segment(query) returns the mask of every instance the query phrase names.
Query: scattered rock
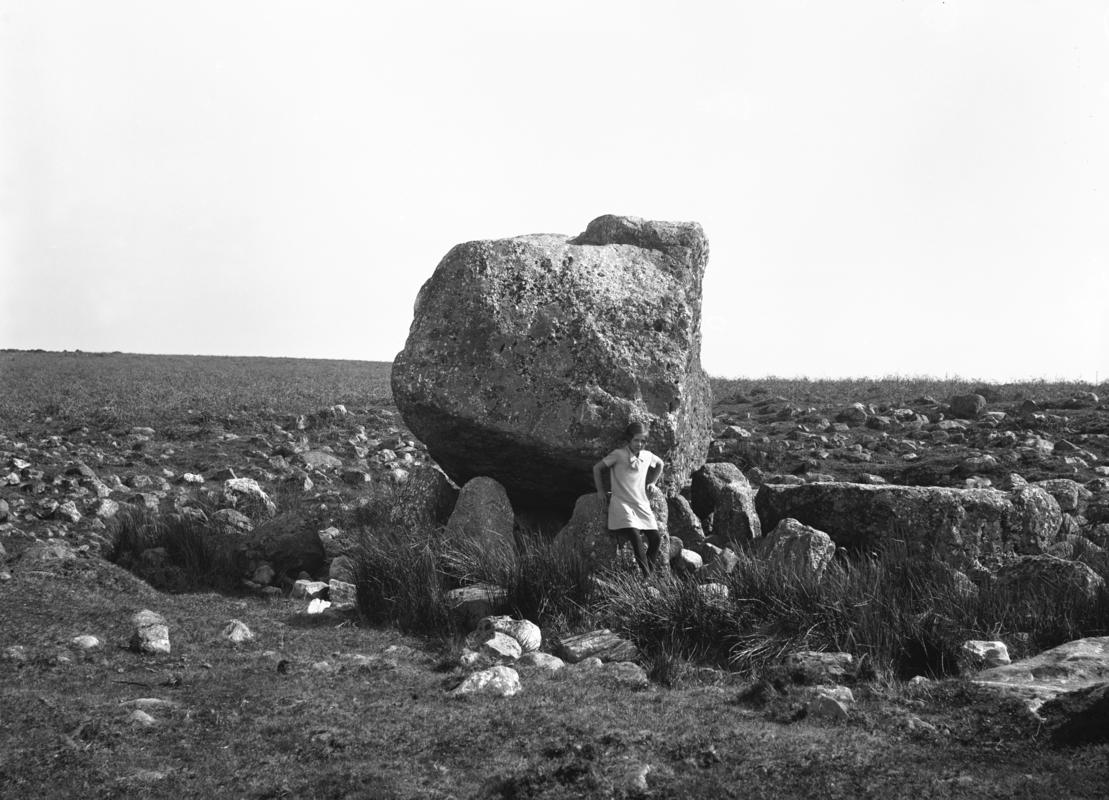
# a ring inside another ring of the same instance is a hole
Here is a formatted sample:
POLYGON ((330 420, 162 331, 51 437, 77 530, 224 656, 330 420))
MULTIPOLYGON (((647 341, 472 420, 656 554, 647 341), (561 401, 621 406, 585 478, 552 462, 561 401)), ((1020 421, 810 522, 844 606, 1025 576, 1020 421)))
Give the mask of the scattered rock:
POLYGON ((253 633, 246 624, 236 619, 232 619, 225 625, 221 631, 221 637, 233 643, 238 644, 253 641, 255 637, 253 633))
POLYGON ((836 545, 827 534, 791 518, 781 520, 773 530, 757 544, 755 551, 760 558, 774 562, 789 571, 797 574, 812 575, 819 578, 835 555, 836 545))
POLYGON ((1007 647, 1004 642, 996 641, 969 640, 963 643, 960 649, 960 653, 964 665, 967 669, 974 670, 986 669, 1006 665, 1011 663, 1007 647))
POLYGON ((749 481, 735 465, 728 463, 711 463, 705 465, 693 473, 691 480, 691 507, 702 520, 712 516, 711 533, 739 546, 745 546, 762 537, 762 527, 755 506, 755 494, 749 481))
POLYGON ((163 617, 155 612, 148 610, 143 610, 132 616, 131 621, 134 630, 130 640, 130 647, 135 651, 148 654, 168 654, 171 650, 168 625, 163 617))
POLYGON ((815 684, 836 684, 853 677, 855 672, 855 662, 852 654, 840 652, 798 651, 788 655, 785 665, 792 678, 797 682, 815 684))
POLYGON ((224 481, 222 491, 223 499, 229 506, 250 516, 271 518, 276 515, 276 506, 254 478, 233 478, 224 481))
POLYGON ((521 689, 519 675, 516 670, 507 666, 499 665, 474 673, 469 676, 455 689, 449 694, 453 696, 478 695, 486 695, 506 697, 516 695, 521 689))
POLYGON ((506 589, 492 584, 479 583, 448 591, 445 596, 445 601, 448 607, 460 620, 467 629, 475 628, 483 618, 493 615, 503 603, 507 595, 506 589))
POLYGON ((638 657, 638 651, 634 644, 608 629, 602 629, 563 638, 557 652, 565 661, 574 664, 591 657, 596 657, 604 661, 631 661, 638 657))
POLYGON ((1030 596, 1057 596, 1068 589, 1074 591, 1092 601, 1104 584, 1104 580, 1086 564, 1076 561, 1070 561, 1048 555, 1022 557, 1014 562, 1002 566, 996 574, 996 586, 999 591, 1006 593, 1015 599, 1030 596))
POLYGON ((514 619, 509 616, 489 616, 482 619, 479 623, 476 631, 479 636, 491 637, 496 633, 502 633, 514 639, 519 645, 523 653, 537 651, 541 645, 542 641, 540 628, 534 623, 529 620, 514 619))
POLYGON ((962 419, 975 419, 985 411, 987 404, 986 398, 978 394, 965 394, 953 396, 950 400, 949 404, 952 415, 962 419))

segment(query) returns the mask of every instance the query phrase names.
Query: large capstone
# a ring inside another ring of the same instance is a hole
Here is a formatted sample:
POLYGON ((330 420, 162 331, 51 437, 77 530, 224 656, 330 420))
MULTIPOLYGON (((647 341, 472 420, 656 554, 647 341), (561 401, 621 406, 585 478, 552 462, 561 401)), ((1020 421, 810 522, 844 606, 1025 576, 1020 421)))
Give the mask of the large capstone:
POLYGON ((560 507, 569 512, 578 496, 593 490, 592 465, 616 445, 630 420, 650 424, 649 448, 666 461, 661 488, 674 495, 704 459, 711 433, 711 389, 700 364, 702 279, 708 255, 708 243, 698 224, 648 221, 631 217, 606 216, 595 219, 579 237, 540 234, 464 243, 451 249, 419 292, 407 345, 393 362, 393 395, 408 427, 427 445, 429 453, 458 485, 478 476, 492 477, 505 486, 515 507, 560 507))

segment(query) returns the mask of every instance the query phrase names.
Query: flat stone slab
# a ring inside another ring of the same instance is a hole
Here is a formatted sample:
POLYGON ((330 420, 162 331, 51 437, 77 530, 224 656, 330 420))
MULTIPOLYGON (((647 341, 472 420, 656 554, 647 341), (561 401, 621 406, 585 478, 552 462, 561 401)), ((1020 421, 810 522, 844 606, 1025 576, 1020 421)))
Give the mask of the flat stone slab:
POLYGON ((1043 703, 1062 694, 1109 681, 1109 636, 1085 638, 1066 643, 1027 659, 979 672, 972 678, 973 682, 1025 700, 1032 711, 1037 712, 1043 703))

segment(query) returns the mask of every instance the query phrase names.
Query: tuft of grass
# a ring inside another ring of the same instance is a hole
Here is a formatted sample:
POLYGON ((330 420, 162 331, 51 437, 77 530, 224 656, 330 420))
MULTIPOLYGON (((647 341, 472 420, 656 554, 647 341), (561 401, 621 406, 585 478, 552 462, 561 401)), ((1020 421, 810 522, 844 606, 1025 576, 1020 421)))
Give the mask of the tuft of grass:
POLYGON ((171 592, 195 591, 201 589, 233 590, 238 584, 235 553, 229 538, 200 519, 177 514, 160 515, 146 509, 124 509, 112 522, 108 539, 113 543, 106 555, 107 559, 128 569, 158 589, 171 592))
POLYGON ((750 675, 771 674, 789 653, 804 650, 849 652, 870 669, 905 679, 917 674, 940 677, 959 674, 961 644, 968 639, 1028 640, 1038 650, 1083 637, 1109 633, 1109 591, 1103 589, 1092 599, 1069 587, 1044 588, 1016 596, 988 586, 970 598, 957 590, 954 573, 933 560, 890 550, 881 556, 833 562, 820 579, 744 555, 728 580, 729 598, 723 601, 703 595, 694 581, 676 579, 647 586, 633 578, 613 577, 595 612, 600 620, 630 636, 658 669, 666 673, 685 661, 707 663, 750 675))

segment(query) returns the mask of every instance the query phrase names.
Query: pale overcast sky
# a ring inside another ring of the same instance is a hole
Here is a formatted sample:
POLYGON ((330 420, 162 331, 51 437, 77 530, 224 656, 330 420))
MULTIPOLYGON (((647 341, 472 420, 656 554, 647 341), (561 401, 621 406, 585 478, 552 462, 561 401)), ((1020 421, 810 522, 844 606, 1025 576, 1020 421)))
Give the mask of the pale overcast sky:
POLYGON ((404 344, 417 291, 453 243, 537 232, 579 233, 596 215, 611 213, 702 223, 713 250, 705 279, 703 363, 716 376, 943 376, 1104 380, 1109 373, 1109 12, 1106 2, 875 0, 871 2, 484 2, 88 1, 0 0, 0 347, 315 357, 391 360, 404 344))

